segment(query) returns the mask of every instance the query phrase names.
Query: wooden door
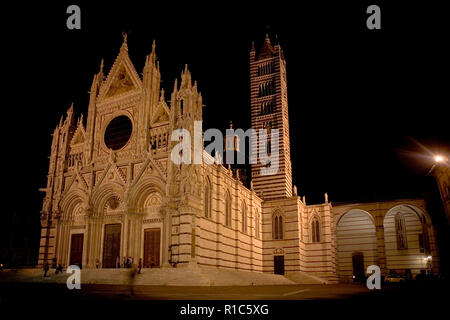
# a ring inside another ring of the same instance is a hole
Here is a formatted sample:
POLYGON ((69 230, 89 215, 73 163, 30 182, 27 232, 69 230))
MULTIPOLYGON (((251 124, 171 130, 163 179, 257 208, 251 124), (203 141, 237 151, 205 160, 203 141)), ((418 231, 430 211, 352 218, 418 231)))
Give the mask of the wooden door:
POLYGON ((364 260, 363 253, 359 252, 355 252, 352 256, 352 261, 354 281, 357 282, 361 282, 365 280, 364 260))
POLYGON ((274 273, 277 274, 284 275, 284 256, 274 256, 274 273))
POLYGON ((144 257, 143 264, 144 268, 156 267, 160 267, 160 242, 161 232, 159 228, 153 228, 151 229, 146 229, 144 233, 144 257))
POLYGON ((72 234, 71 239, 70 261, 69 264, 72 265, 77 265, 81 268, 82 262, 83 250, 83 246, 84 234, 72 234))
POLYGON ((121 224, 112 224, 108 225, 105 225, 104 239, 103 250, 103 255, 102 268, 112 268, 116 267, 116 260, 118 256, 120 259, 120 246, 121 228, 121 224))

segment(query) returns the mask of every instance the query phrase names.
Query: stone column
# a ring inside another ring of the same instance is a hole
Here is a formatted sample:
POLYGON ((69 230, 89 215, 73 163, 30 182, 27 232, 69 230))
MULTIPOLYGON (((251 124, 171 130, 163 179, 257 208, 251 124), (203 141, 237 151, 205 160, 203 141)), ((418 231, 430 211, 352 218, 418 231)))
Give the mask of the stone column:
POLYGON ((128 218, 126 219, 127 223, 127 227, 124 227, 125 230, 127 230, 127 235, 124 236, 124 242, 125 240, 124 246, 125 250, 124 251, 128 253, 127 256, 131 256, 133 259, 133 264, 137 265, 141 256, 141 246, 142 224, 142 215, 138 213, 128 213, 128 218))
POLYGON ((98 259, 101 267, 102 257, 100 256, 101 252, 101 231, 102 233, 101 226, 101 219, 97 217, 89 217, 87 230, 87 234, 85 239, 87 239, 86 244, 87 248, 86 267, 89 268, 95 268, 96 259, 98 259))
POLYGON ((336 263, 335 264, 336 258, 336 249, 337 247, 334 228, 334 222, 331 215, 331 203, 326 203, 324 207, 323 223, 322 230, 326 235, 324 240, 326 241, 325 247, 327 254, 326 262, 327 280, 332 282, 336 282, 338 278, 337 276, 336 263))
POLYGON ((171 231, 171 217, 169 213, 165 212, 162 216, 162 221, 163 225, 162 232, 162 267, 171 267, 169 261, 169 254, 170 238, 169 234, 171 231))

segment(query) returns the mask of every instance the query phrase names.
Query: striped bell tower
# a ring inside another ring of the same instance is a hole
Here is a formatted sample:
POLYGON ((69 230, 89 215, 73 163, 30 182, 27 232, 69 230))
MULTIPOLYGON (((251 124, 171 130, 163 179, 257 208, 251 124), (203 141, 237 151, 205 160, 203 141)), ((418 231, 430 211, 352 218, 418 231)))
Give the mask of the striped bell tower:
MULTIPOLYGON (((257 194, 265 200, 284 198, 292 196, 292 172, 290 154, 289 129, 286 70, 286 63, 281 48, 279 44, 272 45, 267 34, 265 40, 258 54, 257 53, 253 43, 250 53, 250 79, 251 101, 251 122, 252 128, 258 132, 259 129, 267 129, 267 140, 271 141, 271 132, 275 129, 279 129, 279 153, 278 168, 277 172, 270 175, 261 175, 261 168, 268 166, 259 162, 252 164, 251 172, 253 188, 257 194)), ((258 155, 259 147, 258 143, 253 143, 252 153, 258 155)), ((273 140, 270 144, 274 145, 273 140)))

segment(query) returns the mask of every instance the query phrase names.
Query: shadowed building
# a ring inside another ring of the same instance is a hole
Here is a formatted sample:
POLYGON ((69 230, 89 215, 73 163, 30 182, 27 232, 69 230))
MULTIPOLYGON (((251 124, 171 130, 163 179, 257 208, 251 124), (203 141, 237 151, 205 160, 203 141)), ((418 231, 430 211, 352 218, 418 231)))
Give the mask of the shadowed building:
POLYGON ((432 167, 431 172, 436 179, 439 189, 444 208, 447 218, 449 225, 450 223, 450 169, 448 159, 444 159, 441 163, 437 163, 432 167))
MULTIPOLYGON (((221 164, 203 150, 203 145, 191 142, 193 152, 203 153, 203 164, 177 164, 171 161, 171 151, 180 142, 170 140, 174 129, 186 129, 194 138, 194 121, 202 121, 202 97, 187 67, 175 82, 168 101, 161 86, 161 75, 154 44, 152 51, 147 57, 141 78, 128 57, 128 46, 125 38, 114 64, 106 77, 102 65, 92 81, 86 127, 82 117, 76 121, 72 106, 54 130, 46 192, 41 215, 42 228, 39 265, 54 258, 63 265, 80 264, 86 268, 95 268, 97 260, 101 268, 113 268, 130 256, 136 264, 141 257, 145 267, 193 267, 216 268, 295 275, 303 273, 317 276, 331 282, 348 281, 366 270, 368 265, 378 264, 385 275, 390 270, 410 269, 414 274, 427 267, 423 257, 432 256, 432 266, 437 272, 439 264, 431 221, 422 200, 399 200, 390 202, 332 205, 326 194, 322 204, 309 205, 299 197, 293 184, 290 154, 286 64, 281 48, 267 37, 258 53, 253 45, 250 52, 251 116, 253 129, 266 129, 266 151, 271 152, 278 143, 279 155, 276 163, 257 163, 251 165, 251 182, 248 186, 242 183, 238 171, 221 164), (260 169, 278 167, 272 175, 262 175, 260 169), (272 135, 275 129, 279 130, 279 139, 272 135)), ((261 146, 257 144, 252 149, 257 154, 261 146)))

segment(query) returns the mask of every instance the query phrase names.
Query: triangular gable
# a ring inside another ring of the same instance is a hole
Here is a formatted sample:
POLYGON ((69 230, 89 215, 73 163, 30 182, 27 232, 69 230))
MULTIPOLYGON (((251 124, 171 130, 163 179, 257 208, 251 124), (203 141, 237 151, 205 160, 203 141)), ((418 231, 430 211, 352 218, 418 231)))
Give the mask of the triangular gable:
POLYGON ((73 146, 79 144, 84 143, 85 139, 85 132, 84 127, 82 123, 80 123, 77 128, 71 141, 71 146, 73 146))
POLYGON ((127 49, 122 47, 119 54, 114 63, 110 71, 104 84, 101 89, 99 96, 99 100, 121 94, 138 89, 142 88, 142 84, 141 80, 128 55, 127 49))
POLYGON ((75 172, 75 173, 72 177, 67 183, 63 193, 63 197, 73 188, 77 188, 77 190, 83 190, 86 194, 89 188, 87 183, 84 178, 80 173, 76 167, 75 172))
POLYGON ((168 122, 169 120, 169 110, 167 104, 163 101, 159 103, 154 114, 151 122, 152 124, 155 123, 168 122))

